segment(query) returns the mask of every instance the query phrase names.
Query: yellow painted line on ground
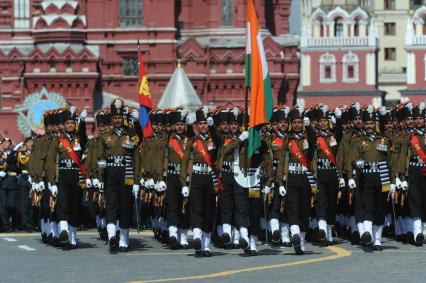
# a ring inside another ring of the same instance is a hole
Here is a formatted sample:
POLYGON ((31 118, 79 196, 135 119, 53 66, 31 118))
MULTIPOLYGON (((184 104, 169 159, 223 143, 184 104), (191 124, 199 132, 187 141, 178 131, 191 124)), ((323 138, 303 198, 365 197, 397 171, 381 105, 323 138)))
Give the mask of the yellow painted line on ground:
MULTIPOLYGON (((40 237, 40 233, 0 233, 0 238, 7 237, 40 237)), ((149 231, 143 231, 145 232, 140 232, 139 234, 136 232, 131 232, 130 235, 135 236, 139 235, 144 236, 153 236, 153 232, 149 231)), ((100 235, 96 232, 77 232, 77 235, 88 236, 100 235)))
POLYGON ((295 266, 315 263, 327 261, 336 260, 345 257, 351 256, 351 252, 342 248, 333 246, 326 248, 335 254, 324 257, 302 260, 298 261, 279 264, 271 265, 267 265, 247 268, 231 270, 208 274, 202 275, 197 275, 184 277, 180 277, 159 279, 140 281, 131 281, 128 283, 140 283, 163 282, 186 281, 192 280, 196 280, 218 278, 225 277, 241 273, 246 273, 250 272, 263 271, 267 270, 285 268, 295 266))

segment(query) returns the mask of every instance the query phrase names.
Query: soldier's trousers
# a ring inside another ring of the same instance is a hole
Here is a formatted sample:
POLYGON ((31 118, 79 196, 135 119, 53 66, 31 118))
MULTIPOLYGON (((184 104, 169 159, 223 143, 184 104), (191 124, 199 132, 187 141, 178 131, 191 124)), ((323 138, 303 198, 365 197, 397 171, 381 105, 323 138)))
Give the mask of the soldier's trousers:
MULTIPOLYGON (((260 218, 264 215, 263 204, 262 194, 260 192, 259 196, 249 198, 249 234, 255 236, 259 237, 261 232, 260 227, 260 218)), ((248 189, 246 189, 247 195, 248 193, 248 189)))
POLYGON ((29 196, 29 193, 31 185, 28 181, 28 175, 26 174, 21 174, 18 178, 17 184, 18 192, 18 209, 20 216, 21 227, 25 227, 32 226, 32 217, 31 200, 29 196))
POLYGON ((426 221, 426 176, 423 176, 421 171, 422 167, 418 167, 410 166, 409 171, 409 177, 408 181, 409 185, 408 194, 408 201, 411 218, 422 218, 422 221, 426 221))
MULTIPOLYGON (((5 176, 0 188, 0 222, 4 228, 9 228, 10 224, 9 218, 12 216, 12 218, 16 216, 16 178, 15 176, 5 176)), ((16 220, 15 218, 11 220, 16 220)))
POLYGON ((287 223, 288 221, 287 215, 286 215, 285 210, 284 208, 284 212, 282 209, 283 206, 285 209, 286 204, 286 198, 280 195, 279 192, 279 187, 275 187, 271 189, 273 190, 272 201, 270 205, 270 218, 273 219, 273 218, 278 219, 282 222, 287 223))
POLYGON ((220 212, 222 224, 233 224, 237 227, 248 227, 249 223, 249 202, 247 190, 237 184, 235 180, 232 172, 222 172, 223 190, 220 196, 220 212))
POLYGON ((131 227, 132 201, 132 190, 131 186, 125 185, 125 167, 107 167, 105 171, 105 190, 106 207, 105 211, 106 219, 107 224, 116 224, 116 221, 119 220, 119 224, 121 229, 127 229, 131 227))
MULTIPOLYGON (((363 187, 359 188, 359 198, 359 203, 362 208, 362 221, 368 220, 369 221, 373 221, 373 224, 379 226, 384 224, 384 221, 386 212, 387 198, 388 192, 382 192, 382 184, 380 178, 380 173, 364 173, 363 187)), ((359 221, 358 217, 357 219, 358 223, 359 221)), ((356 187, 355 191, 358 190, 356 187)))
POLYGON ((301 232, 306 232, 308 228, 310 211, 311 201, 311 188, 306 174, 300 174, 288 173, 288 179, 287 186, 288 184, 286 199, 286 204, 285 209, 288 219, 288 223, 291 227, 291 225, 299 225, 301 232))
POLYGON ((182 192, 182 187, 180 183, 179 174, 167 174, 167 189, 166 193, 167 211, 167 222, 169 226, 175 226, 182 229, 189 229, 190 224, 189 219, 189 208, 183 208, 183 206, 185 199, 182 195, 181 190, 182 192))
POLYGON ((319 190, 316 197, 315 210, 317 219, 325 219, 328 225, 334 225, 336 217, 336 207, 338 186, 338 182, 337 173, 335 169, 325 170, 319 170, 317 174, 317 185, 319 190))
POLYGON ((190 220, 192 229, 198 228, 207 233, 209 233, 213 231, 214 220, 215 216, 216 204, 216 196, 214 190, 213 183, 211 175, 207 174, 201 174, 193 173, 192 176, 190 192, 189 198, 190 208, 190 220))
POLYGON ((50 190, 48 190, 47 185, 47 183, 45 183, 46 188, 42 193, 42 195, 40 203, 40 218, 45 219, 45 221, 49 219, 49 220, 53 220, 54 219, 54 215, 55 214, 51 213, 51 210, 49 206, 49 202, 51 195, 50 190))
POLYGON ((57 210, 58 220, 61 221, 66 221, 72 226, 76 227, 80 225, 82 206, 82 195, 83 191, 79 186, 79 171, 76 167, 75 170, 71 170, 67 169, 63 170, 59 169, 58 180, 57 210))

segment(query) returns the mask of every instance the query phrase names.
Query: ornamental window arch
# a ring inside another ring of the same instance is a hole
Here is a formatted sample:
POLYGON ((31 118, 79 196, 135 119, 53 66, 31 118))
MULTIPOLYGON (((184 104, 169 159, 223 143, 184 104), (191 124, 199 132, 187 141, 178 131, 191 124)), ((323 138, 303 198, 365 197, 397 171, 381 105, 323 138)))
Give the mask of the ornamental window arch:
POLYGON ((347 53, 342 57, 343 73, 343 82, 350 83, 355 83, 359 81, 359 59, 357 55, 358 54, 352 53, 351 51, 347 53))
POLYGON ((319 61, 320 67, 320 83, 332 83, 336 82, 336 59, 334 55, 328 52, 322 55, 321 56, 319 61))

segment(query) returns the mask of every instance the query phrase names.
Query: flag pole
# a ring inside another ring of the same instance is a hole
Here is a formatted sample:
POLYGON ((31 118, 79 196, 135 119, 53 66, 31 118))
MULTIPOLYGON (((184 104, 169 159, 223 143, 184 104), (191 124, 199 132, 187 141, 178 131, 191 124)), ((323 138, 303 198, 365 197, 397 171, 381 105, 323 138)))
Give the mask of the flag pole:
MULTIPOLYGON (((245 91, 245 106, 244 119, 244 130, 246 131, 250 130, 248 128, 248 102, 249 88, 250 87, 246 86, 245 91)), ((245 158, 244 163, 245 163, 244 170, 244 177, 247 177, 248 165, 248 152, 249 140, 250 139, 246 140, 246 145, 244 154, 245 158)))
POLYGON ((137 58, 138 66, 138 84, 139 86, 141 82, 140 79, 141 79, 140 76, 141 75, 140 72, 140 66, 141 68, 140 63, 140 42, 138 37, 137 42, 137 50, 138 54, 137 58))

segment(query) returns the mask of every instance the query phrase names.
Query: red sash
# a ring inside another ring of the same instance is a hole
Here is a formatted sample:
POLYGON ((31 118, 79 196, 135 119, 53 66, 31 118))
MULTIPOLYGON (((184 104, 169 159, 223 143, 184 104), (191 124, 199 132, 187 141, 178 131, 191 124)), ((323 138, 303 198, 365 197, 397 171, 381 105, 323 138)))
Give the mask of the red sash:
POLYGON ((283 144, 283 139, 282 139, 279 137, 274 137, 272 141, 272 142, 278 146, 280 148, 282 148, 283 144))
POLYGON ((69 156, 73 161, 79 168, 81 174, 84 179, 88 179, 88 172, 84 165, 80 160, 77 155, 71 147, 70 143, 69 142, 66 138, 62 137, 60 137, 60 143, 63 147, 69 156))
POLYGON ((205 148, 203 143, 200 139, 196 139, 194 142, 194 144, 197 150, 201 156, 203 160, 208 166, 212 168, 212 176, 215 181, 215 179, 217 180, 217 184, 219 191, 222 191, 222 184, 221 180, 218 175, 216 171, 216 169, 211 159, 211 157, 207 150, 205 148))
POLYGON ((181 160, 185 159, 184 158, 184 152, 179 142, 176 138, 172 137, 171 137, 169 141, 169 145, 170 144, 172 148, 181 160))
POLYGON ((322 151, 327 158, 331 161, 333 165, 336 165, 336 160, 335 156, 327 144, 324 138, 325 137, 319 136, 317 137, 317 141, 319 145, 320 150, 322 151))
POLYGON ((224 142, 224 144, 225 146, 230 144, 232 142, 232 138, 228 137, 225 137, 224 142))
POLYGON ((290 141, 289 146, 292 153, 300 163, 304 166, 309 169, 309 163, 303 153, 300 149, 296 141, 294 139, 290 141))
MULTIPOLYGON (((422 148, 420 144, 420 142, 417 136, 413 134, 411 137, 411 144, 414 151, 425 164, 426 162, 426 154, 422 148)), ((422 175, 425 176, 426 176, 426 168, 425 166, 422 170, 422 175)))

